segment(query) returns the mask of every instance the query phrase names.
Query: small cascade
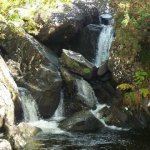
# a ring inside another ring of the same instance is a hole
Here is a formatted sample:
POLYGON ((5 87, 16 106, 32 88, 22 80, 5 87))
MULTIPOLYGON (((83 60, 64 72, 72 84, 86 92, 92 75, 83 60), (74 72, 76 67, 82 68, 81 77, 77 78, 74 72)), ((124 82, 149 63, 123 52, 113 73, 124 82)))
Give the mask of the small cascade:
POLYGON ((101 110, 105 107, 108 107, 109 109, 109 106, 105 104, 97 104, 97 109, 95 110, 91 110, 92 114, 106 127, 113 130, 123 131, 127 131, 130 129, 127 129, 119 127, 112 125, 107 125, 101 115, 100 110, 101 110))
POLYGON ((66 132, 64 131, 59 128, 58 127, 59 123, 57 122, 58 120, 58 118, 62 118, 63 116, 63 100, 64 94, 62 90, 61 94, 61 98, 59 106, 56 112, 55 113, 54 117, 56 117, 55 121, 53 118, 48 121, 46 120, 41 119, 38 114, 38 108, 36 103, 34 99, 28 90, 24 88, 19 88, 20 94, 21 104, 23 109, 24 117, 25 122, 28 122, 30 125, 41 128, 42 132, 44 133, 57 134, 61 134, 66 132))
POLYGON ((20 94, 21 104, 23 109, 24 117, 25 122, 30 122, 37 121, 39 118, 38 112, 38 108, 36 103, 34 99, 28 90, 24 88, 19 88, 20 94))
POLYGON ((64 118, 64 91, 63 90, 61 91, 60 102, 57 109, 56 110, 52 118, 52 119, 56 120, 60 120, 64 118))
POLYGON ((82 102, 83 103, 90 107, 90 108, 94 107, 97 102, 97 97, 96 97, 92 87, 91 87, 89 83, 82 78, 83 79, 76 79, 76 87, 78 99, 80 99, 82 102))
POLYGON ((113 31, 113 27, 110 25, 103 25, 103 28, 99 36, 98 43, 98 48, 96 57, 95 62, 96 67, 100 67, 101 66, 108 60, 109 56, 109 52, 111 45, 111 44, 113 40, 114 33, 113 31))

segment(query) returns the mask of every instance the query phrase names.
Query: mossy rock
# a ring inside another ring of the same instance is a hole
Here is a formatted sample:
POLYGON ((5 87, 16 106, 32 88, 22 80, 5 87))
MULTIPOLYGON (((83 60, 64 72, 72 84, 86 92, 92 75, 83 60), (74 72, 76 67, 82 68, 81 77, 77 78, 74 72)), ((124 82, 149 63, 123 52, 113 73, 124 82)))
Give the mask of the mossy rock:
POLYGON ((61 56, 61 61, 62 65, 66 67, 68 70, 81 76, 87 79, 89 79, 93 77, 95 70, 95 66, 87 60, 80 54, 69 50, 63 50, 63 52, 61 56))

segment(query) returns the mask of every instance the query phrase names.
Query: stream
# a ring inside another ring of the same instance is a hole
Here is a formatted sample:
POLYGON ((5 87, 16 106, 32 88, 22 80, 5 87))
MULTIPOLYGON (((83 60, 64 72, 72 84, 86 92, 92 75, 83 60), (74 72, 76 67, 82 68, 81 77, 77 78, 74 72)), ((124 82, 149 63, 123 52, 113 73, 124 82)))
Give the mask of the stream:
POLYGON ((23 149, 26 150, 75 150, 149 150, 150 145, 149 141, 150 135, 149 136, 146 132, 142 132, 126 131, 118 131, 112 130, 104 129, 98 133, 92 134, 71 133, 69 134, 55 134, 57 135, 51 134, 40 134, 29 142, 28 145, 23 149))

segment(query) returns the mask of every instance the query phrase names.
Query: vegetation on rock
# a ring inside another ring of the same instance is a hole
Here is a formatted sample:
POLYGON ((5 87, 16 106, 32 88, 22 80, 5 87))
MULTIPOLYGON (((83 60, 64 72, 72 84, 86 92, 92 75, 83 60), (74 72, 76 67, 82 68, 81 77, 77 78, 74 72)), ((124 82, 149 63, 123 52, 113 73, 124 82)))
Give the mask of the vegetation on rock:
POLYGON ((20 0, 1 0, 0 3, 0 20, 2 21, 11 23, 18 27, 23 27, 28 33, 37 34, 38 34, 38 32, 41 27, 42 26, 34 21, 34 16, 41 10, 43 10, 47 12, 50 8, 58 7, 58 4, 61 2, 68 3, 71 1, 69 0, 20 0))
POLYGON ((116 23, 116 39, 114 43, 113 44, 112 50, 115 54, 114 55, 119 59, 119 63, 123 65, 124 71, 122 71, 122 76, 120 81, 119 79, 119 86, 118 86, 121 90, 126 91, 124 95, 124 97, 128 103, 130 103, 133 107, 133 102, 137 108, 139 107, 142 101, 140 100, 148 99, 150 95, 149 78, 150 80, 150 52, 149 54, 150 46, 150 5, 149 0, 138 0, 134 1, 130 0, 112 0, 111 4, 115 11, 114 15, 116 23), (128 77, 131 76, 131 78, 128 77), (128 72, 126 71, 129 70, 128 72))

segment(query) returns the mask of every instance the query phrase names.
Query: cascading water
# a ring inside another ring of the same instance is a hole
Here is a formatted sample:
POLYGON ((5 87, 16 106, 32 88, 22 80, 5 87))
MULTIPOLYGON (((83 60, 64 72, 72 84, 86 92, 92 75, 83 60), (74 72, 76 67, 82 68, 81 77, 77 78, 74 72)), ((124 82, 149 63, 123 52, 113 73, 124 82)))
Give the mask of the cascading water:
POLYGON ((55 120, 62 120, 64 117, 64 92, 62 89, 61 93, 60 102, 57 109, 56 110, 52 118, 55 120))
POLYGON ((114 36, 113 27, 110 25, 103 25, 103 28, 99 36, 98 43, 98 48, 96 56, 95 63, 96 67, 99 67, 108 60, 109 56, 109 52, 111 45, 111 44, 113 40, 113 34, 114 36))
POLYGON ((30 125, 41 128, 43 133, 60 134, 65 133, 64 131, 59 128, 58 127, 57 117, 63 117, 63 91, 61 92, 61 96, 60 105, 58 109, 55 114, 56 118, 56 120, 55 121, 52 117, 52 120, 47 121, 40 118, 38 114, 39 114, 38 112, 38 108, 36 103, 34 99, 31 95, 29 91, 24 88, 19 88, 20 94, 21 105, 22 105, 24 116, 24 121, 29 123, 30 125))
POLYGON ((36 103, 34 99, 29 92, 29 91, 24 88, 19 88, 20 93, 20 97, 21 103, 23 109, 24 117, 25 122, 33 122, 38 120, 39 118, 38 112, 38 108, 36 103))
POLYGON ((127 129, 119 127, 112 125, 107 125, 104 120, 101 116, 100 110, 101 110, 105 107, 110 107, 108 105, 104 104, 97 104, 97 109, 95 110, 91 110, 92 114, 106 127, 113 130, 126 131, 130 130, 128 129, 127 129))

